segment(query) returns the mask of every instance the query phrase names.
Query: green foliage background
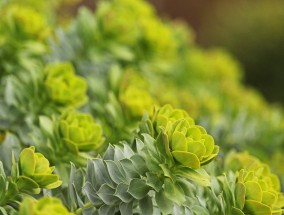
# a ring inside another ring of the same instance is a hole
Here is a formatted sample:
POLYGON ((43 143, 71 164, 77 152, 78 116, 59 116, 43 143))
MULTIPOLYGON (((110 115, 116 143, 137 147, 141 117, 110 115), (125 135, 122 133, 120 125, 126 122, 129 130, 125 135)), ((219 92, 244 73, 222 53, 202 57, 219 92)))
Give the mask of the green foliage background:
POLYGON ((1 1, 0 26, 0 175, 0 214, 212 214, 281 214, 284 203, 281 186, 284 170, 281 166, 284 140, 283 131, 284 123, 282 110, 271 106, 255 91, 242 85, 242 68, 224 49, 203 50, 194 41, 194 34, 184 23, 160 19, 151 5, 142 0, 122 0, 100 1, 95 12, 81 7, 77 16, 65 22, 64 27, 59 24, 61 19, 56 13, 60 4, 46 1, 31 1, 1 1), (44 8, 50 8, 46 15, 44 8))

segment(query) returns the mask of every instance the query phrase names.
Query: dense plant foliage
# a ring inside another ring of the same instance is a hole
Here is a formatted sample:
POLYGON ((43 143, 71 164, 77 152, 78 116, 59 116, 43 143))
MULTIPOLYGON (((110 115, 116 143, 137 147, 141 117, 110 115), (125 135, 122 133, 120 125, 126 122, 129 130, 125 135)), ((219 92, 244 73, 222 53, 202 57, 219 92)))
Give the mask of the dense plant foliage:
POLYGON ((183 23, 161 20, 150 5, 142 0, 119 0, 99 1, 95 12, 81 7, 77 16, 62 27, 58 24, 60 18, 55 13, 58 3, 46 1, 12 1, 0 1, 0 98, 0 215, 57 214, 95 214, 192 214, 241 215, 256 214, 275 215, 282 214, 284 199, 281 189, 281 181, 284 170, 281 166, 284 140, 283 132, 284 124, 282 112, 270 106, 255 92, 241 85, 241 69, 237 62, 223 50, 202 50, 193 41, 194 35, 183 23), (47 15, 42 8, 50 8, 47 15))

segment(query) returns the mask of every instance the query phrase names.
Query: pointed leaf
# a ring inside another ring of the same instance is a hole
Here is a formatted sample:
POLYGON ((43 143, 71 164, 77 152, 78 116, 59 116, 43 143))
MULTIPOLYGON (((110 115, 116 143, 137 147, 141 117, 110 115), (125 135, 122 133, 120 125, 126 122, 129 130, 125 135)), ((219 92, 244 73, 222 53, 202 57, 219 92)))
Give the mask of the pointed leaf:
POLYGON ((53 174, 45 174, 47 175, 41 174, 36 174, 31 177, 41 188, 53 189, 59 187, 62 183, 62 181, 60 181, 57 175, 53 174))
POLYGON ((195 170, 190 168, 189 168, 184 167, 180 168, 175 172, 176 174, 193 181, 202 186, 211 186, 210 177, 204 170, 204 172, 195 170))
POLYGON ((83 188, 84 193, 92 204, 96 206, 99 206, 103 204, 103 202, 96 193, 96 192, 93 187, 91 183, 90 182, 86 182, 86 183, 83 188))
POLYGON ((89 164, 94 166, 94 173, 93 175, 89 175, 88 176, 89 172, 87 172, 87 176, 88 180, 91 180, 92 184, 96 190, 99 189, 102 184, 106 183, 111 186, 113 185, 113 183, 109 175, 107 168, 102 159, 97 159, 99 158, 95 159, 89 163, 88 162, 88 166, 89 164))
POLYGON ((153 207, 152 198, 148 196, 146 196, 146 197, 140 200, 139 201, 139 207, 142 213, 140 214, 145 215, 152 215, 153 213, 153 207))
POLYGON ((37 194, 39 194, 41 189, 40 188, 38 184, 33 180, 32 179, 25 176, 20 176, 17 181, 17 185, 19 190, 23 192, 27 192, 37 194))
POLYGON ((171 165, 174 162, 173 159, 172 155, 170 151, 169 140, 167 135, 162 131, 161 131, 158 136, 156 141, 157 147, 160 153, 166 158, 166 162, 171 165))
POLYGON ((159 192, 161 189, 163 185, 163 183, 159 177, 155 174, 150 172, 147 172, 146 175, 147 175, 147 179, 146 184, 148 185, 154 189, 155 189, 156 192, 159 192))
POLYGON ((115 163, 114 161, 105 161, 105 162, 107 166, 108 172, 111 178, 116 184, 123 183, 127 183, 127 181, 126 174, 122 168, 119 163, 115 163))
POLYGON ((235 193, 236 203, 236 207, 242 210, 244 208, 245 200, 246 188, 244 183, 239 182, 236 184, 235 193))
POLYGON ((115 206, 104 205, 100 207, 99 210, 99 215, 115 215, 115 206))
POLYGON ((121 199, 123 202, 128 203, 134 198, 127 192, 129 187, 127 184, 124 184, 122 183, 118 185, 116 189, 116 191, 114 195, 121 199))
POLYGON ((160 190, 160 192, 156 193, 155 198, 157 204, 160 210, 165 214, 171 214, 171 213, 173 209, 173 202, 166 197, 164 190, 160 190))
POLYGON ((173 151, 172 153, 174 158, 180 163, 185 166, 190 167, 194 169, 196 169, 200 168, 200 162, 198 158, 195 154, 189 152, 183 151, 173 151))
POLYGON ((140 178, 140 176, 138 172, 136 170, 134 166, 134 165, 130 159, 124 159, 120 161, 122 167, 130 179, 131 178, 140 178))
POLYGON ((133 179, 130 183, 128 191, 135 199, 141 199, 145 197, 149 191, 149 186, 147 186, 145 181, 141 179, 133 179))
POLYGON ((172 201, 179 205, 182 205, 185 201, 185 197, 184 193, 182 189, 178 184, 174 184, 170 179, 166 178, 164 184, 164 188, 166 197, 172 201))
POLYGON ((105 151, 103 159, 106 160, 113 160, 114 158, 114 150, 115 152, 113 145, 109 144, 109 145, 106 151, 105 151))
POLYGON ((102 199, 104 203, 108 205, 112 205, 118 201, 120 200, 115 196, 114 197, 115 189, 112 188, 106 184, 104 184, 104 186, 103 184, 97 193, 98 196, 102 199))
POLYGON ((120 202, 119 208, 121 215, 128 215, 133 214, 133 202, 126 203, 122 202, 121 204, 120 202))
POLYGON ((136 154, 132 156, 130 160, 131 160, 134 166, 136 171, 141 175, 145 176, 146 172, 148 172, 148 170, 145 164, 145 161, 140 155, 136 154))

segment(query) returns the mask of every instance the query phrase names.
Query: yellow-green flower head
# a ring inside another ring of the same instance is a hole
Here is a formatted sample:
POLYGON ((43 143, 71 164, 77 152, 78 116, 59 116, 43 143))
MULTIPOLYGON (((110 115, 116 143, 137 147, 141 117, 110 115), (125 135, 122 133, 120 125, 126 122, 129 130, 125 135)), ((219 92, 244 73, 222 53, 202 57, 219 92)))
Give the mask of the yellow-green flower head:
POLYGON ((26 198, 25 198, 21 204, 18 215, 73 215, 73 213, 71 213, 67 210, 59 199, 54 197, 43 197, 38 200, 38 201, 34 199, 28 197, 26 198))
POLYGON ((103 132, 102 128, 99 124, 98 125, 90 114, 75 112, 66 112, 61 116, 59 124, 59 128, 60 134, 64 141, 67 147, 75 152, 82 151, 90 151, 99 148, 104 141, 103 132))
POLYGON ((85 79, 75 74, 73 66, 69 63, 53 63, 46 66, 46 74, 47 76, 45 82, 46 87, 50 97, 54 102, 64 106, 68 106, 79 107, 83 105, 87 102, 87 98, 86 94, 87 90, 87 84, 85 79))
POLYGON ((120 89, 119 98, 120 102, 124 105, 126 109, 130 114, 130 115, 135 117, 139 117, 143 116, 144 112, 147 111, 149 115, 151 115, 153 108, 154 105, 157 104, 156 100, 152 96, 150 92, 149 87, 150 86, 146 79, 141 75, 136 70, 132 68, 128 68, 125 72, 121 82, 120 83, 120 89))
POLYGON ((96 13, 96 17, 101 27, 101 31, 105 38, 111 39, 117 42, 125 44, 132 45, 137 42, 137 40, 140 35, 139 24, 141 17, 145 18, 153 15, 153 7, 141 0, 134 0, 136 1, 128 0, 115 0, 111 1, 101 1, 97 9, 96 13), (120 31, 122 33, 116 33, 120 31))
POLYGON ((247 171, 243 169, 239 170, 237 181, 235 193, 236 197, 237 208, 241 210, 246 214, 251 214, 255 215, 262 214, 281 215, 283 212, 281 208, 284 206, 284 198, 282 193, 277 188, 279 184, 279 181, 276 175, 271 174, 269 169, 265 166, 255 171, 247 171))
POLYGON ((153 121, 156 132, 158 133, 162 130, 168 131, 169 130, 170 130, 175 122, 181 119, 185 119, 190 125, 194 125, 194 120, 191 118, 189 116, 187 112, 181 109, 175 109, 170 105, 167 104, 157 110, 155 115, 154 116, 153 121))
POLYGON ((180 164, 184 166, 192 168, 197 169, 213 160, 217 155, 219 151, 219 147, 214 144, 214 140, 212 136, 208 135, 205 129, 199 125, 195 125, 193 119, 189 117, 185 111, 178 109, 174 109, 169 105, 165 105, 157 111, 153 118, 153 122, 156 133, 163 131, 167 134, 169 141, 169 145, 171 153, 174 159, 180 164))
POLYGON ((40 153, 35 153, 35 147, 31 146, 30 148, 26 148, 21 151, 19 158, 19 177, 17 183, 19 188, 34 193, 40 193, 40 188, 53 189, 58 187, 63 183, 59 179, 58 175, 52 173, 56 167, 50 167, 49 161, 40 153))
POLYGON ((143 89, 133 86, 129 86, 125 91, 120 94, 120 101, 126 106, 127 110, 129 110, 131 114, 131 115, 139 117, 143 115, 146 110, 149 114, 150 113, 155 103, 154 100, 147 90, 143 89))
POLYGON ((172 30, 169 26, 162 22, 156 17, 151 17, 149 18, 145 18, 141 19, 141 35, 142 39, 148 48, 150 52, 152 52, 156 55, 160 57, 165 58, 169 60, 175 59, 177 50, 177 44, 172 30))
POLYGON ((234 171, 237 171, 237 178, 235 194, 236 196, 236 207, 241 210, 246 214, 251 214, 255 215, 260 214, 268 214, 279 215, 283 213, 281 209, 284 205, 284 199, 283 195, 280 191, 280 183, 278 178, 275 174, 271 173, 269 166, 263 163, 256 158, 252 156, 247 153, 234 153, 229 154, 226 160, 226 167, 234 171))
MULTIPOLYGON (((4 14, 3 23, 0 24, 4 27, 8 28, 10 32, 18 33, 23 37, 27 37, 33 39, 44 39, 48 36, 49 36, 51 31, 44 16, 40 13, 37 12, 37 11, 30 7, 22 5, 10 4, 10 5, 5 8, 4 7, 3 16, 4 14)), ((16 35, 14 36, 18 36, 20 35, 16 35)))

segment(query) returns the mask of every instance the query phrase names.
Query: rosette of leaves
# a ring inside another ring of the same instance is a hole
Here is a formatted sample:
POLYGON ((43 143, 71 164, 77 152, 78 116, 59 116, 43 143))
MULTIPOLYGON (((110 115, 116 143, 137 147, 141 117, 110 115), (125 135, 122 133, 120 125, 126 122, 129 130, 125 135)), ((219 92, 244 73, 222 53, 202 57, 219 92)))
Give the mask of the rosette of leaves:
POLYGON ((154 105, 155 104, 157 103, 153 97, 150 92, 150 85, 142 75, 137 74, 138 72, 133 69, 127 68, 129 69, 126 69, 123 75, 122 80, 120 84, 119 99, 122 104, 125 108, 127 113, 128 111, 132 117, 139 117, 139 121, 140 120, 146 110, 149 113, 151 113, 154 105))
POLYGON ((99 2, 98 9, 95 15, 98 23, 100 23, 99 28, 100 26, 98 33, 105 37, 105 39, 115 41, 123 45, 130 45, 132 46, 137 43, 137 39, 139 38, 140 30, 138 26, 140 16, 146 17, 153 16, 153 8, 149 5, 140 0, 134 2, 127 0, 121 0, 117 1, 103 2, 104 1, 99 2), (124 34, 119 34, 115 33, 120 29, 130 33, 126 35, 124 34))
POLYGON ((162 132, 165 139, 164 146, 169 158, 172 159, 179 164, 186 167, 197 169, 213 160, 217 155, 219 151, 219 147, 214 144, 214 140, 212 136, 207 134, 206 130, 202 127, 198 125, 195 125, 194 120, 184 111, 180 109, 173 109, 170 105, 166 105, 156 110, 152 120, 153 126, 151 129, 155 134, 155 136, 159 135, 162 132))
POLYGON ((14 73, 20 68, 24 68, 31 69, 36 61, 36 59, 41 58, 41 55, 47 53, 47 48, 45 42, 46 37, 50 35, 50 28, 46 19, 43 15, 39 13, 35 10, 27 5, 20 5, 13 3, 3 5, 0 10, 1 15, 0 26, 1 24, 0 33, 0 58, 1 62, 0 67, 1 71, 0 74, 0 78, 5 75, 9 74, 14 73))
POLYGON ((77 112, 70 110, 61 115, 60 117, 54 117, 51 119, 46 116, 39 116, 39 127, 34 127, 33 137, 34 143, 40 152, 42 152, 49 159, 52 164, 54 164, 65 184, 68 182, 70 167, 70 161, 79 166, 85 166, 88 158, 96 156, 104 141, 103 132, 102 127, 94 120, 90 114, 77 112))
POLYGON ((151 214, 153 211, 153 205, 152 200, 148 194, 150 187, 146 184, 146 180, 141 177, 143 175, 147 172, 144 159, 139 155, 134 153, 132 149, 127 144, 123 144, 123 146, 109 146, 105 153, 103 158, 97 158, 88 161, 86 172, 86 182, 83 191, 91 203, 96 209, 99 214, 114 214, 119 211, 122 214, 133 214, 136 207, 140 208, 139 211, 147 212, 144 214, 151 214))
POLYGON ((141 89, 138 88, 133 86, 129 86, 125 91, 121 93, 120 98, 120 100, 134 117, 140 117, 144 115, 142 114, 146 111, 150 112, 154 104, 154 100, 151 96, 148 91, 141 89))
POLYGON ((42 189, 54 189, 59 187, 63 183, 59 179, 58 175, 53 173, 55 167, 50 167, 49 162, 41 153, 36 153, 34 147, 30 147, 22 150, 19 156, 19 160, 17 163, 12 156, 12 167, 11 176, 6 176, 3 166, 2 162, 0 160, 0 210, 1 214, 5 214, 14 212, 18 207, 19 202, 21 201, 23 197, 28 196, 34 194, 39 194, 42 189))
POLYGON ((6 76, 2 79, 2 91, 0 92, 0 96, 2 99, 0 102, 0 129, 9 130, 18 135, 22 143, 28 146, 31 140, 27 133, 31 132, 31 128, 38 122, 38 117, 41 115, 55 115, 70 107, 71 106, 63 106, 51 100, 47 88, 45 84, 44 69, 45 68, 40 60, 37 60, 35 65, 28 68, 30 69, 18 69, 17 74, 13 74, 6 76), (11 115, 11 110, 14 114, 11 115))
POLYGON ((31 7, 27 5, 24 6, 16 4, 10 4, 3 8, 3 15, 4 15, 2 20, 3 24, 6 29, 7 32, 11 32, 13 35, 15 31, 16 32, 17 32, 19 38, 20 36, 29 39, 38 39, 40 40, 46 38, 50 33, 50 29, 48 26, 47 21, 44 16, 43 16, 34 9, 31 7))
MULTIPOLYGON (((171 213, 177 214, 190 213, 194 213, 198 214, 206 211, 207 215, 209 212, 200 201, 196 200, 197 191, 196 187, 210 186, 210 182, 208 174, 199 166, 194 168, 190 165, 185 164, 180 162, 175 159, 170 150, 169 140, 166 133, 160 130, 158 135, 154 138, 148 134, 154 134, 153 124, 146 116, 141 124, 141 136, 144 140, 137 138, 134 144, 136 151, 131 150, 124 142, 122 146, 109 147, 106 151, 104 157, 89 161, 87 169, 85 192, 91 202, 101 214, 111 211, 111 215, 118 211, 124 214, 131 214, 136 208, 143 214, 153 214, 153 207, 157 206, 158 210, 166 214, 171 213), (142 200, 147 202, 147 207, 145 206, 149 211, 140 206, 142 200)), ((175 118, 182 119, 186 116, 186 112, 177 109, 178 114, 172 117, 175 123, 175 118)), ((187 129, 186 123, 183 128, 187 129)), ((195 162, 195 157, 191 159, 195 162)), ((191 118, 190 122, 194 123, 191 118)), ((182 131, 182 125, 180 127, 182 131)))
POLYGON ((236 203, 235 210, 239 211, 240 214, 273 214, 277 215, 283 214, 284 201, 284 197, 280 190, 280 183, 278 177, 270 171, 269 167, 265 164, 261 162, 256 158, 246 153, 231 153, 226 161, 227 167, 233 170, 237 170, 237 176, 235 192, 236 203))
POLYGON ((108 44, 109 52, 113 52, 119 59, 122 51, 130 49, 134 55, 133 59, 137 59, 149 65, 153 68, 163 70, 167 70, 169 65, 169 61, 172 63, 176 56, 177 46, 173 32, 169 25, 158 18, 153 7, 146 2, 139 0, 134 2, 129 0, 118 0, 120 1, 99 2, 98 8, 95 14, 98 28, 97 31, 97 37, 104 41, 108 44), (126 33, 117 34, 118 30, 126 33), (163 38, 159 37, 163 34, 163 38))
POLYGON ((77 153, 80 151, 91 151, 96 149, 100 147, 104 141, 103 132, 102 127, 96 123, 94 119, 90 114, 75 112, 66 112, 60 117, 59 124, 59 132, 61 137, 63 138, 64 142, 69 149, 77 153))
POLYGON ((53 189, 58 187, 63 183, 59 179, 58 175, 52 173, 56 167, 50 167, 49 161, 40 153, 35 153, 35 147, 31 146, 30 148, 26 148, 20 153, 19 158, 18 170, 19 170, 16 182, 19 190, 25 191, 37 194, 40 192, 41 188, 49 189, 53 189))
POLYGON ((68 212, 68 211, 59 199, 54 197, 43 197, 37 200, 33 199, 34 198, 26 197, 21 204, 18 214, 19 215, 32 215, 30 214, 37 215, 72 215, 73 213, 68 212))
POLYGON ((89 92, 90 102, 88 103, 92 114, 98 117, 103 127, 107 141, 106 142, 116 143, 122 140, 133 141, 133 134, 137 128, 144 111, 150 111, 155 100, 150 93, 148 88, 149 86, 147 82, 137 72, 133 67, 125 69, 117 65, 112 65, 110 69, 106 71, 101 75, 94 77, 87 78, 90 88, 89 92))
POLYGON ((52 63, 46 66, 45 72, 46 74, 45 85, 51 99, 52 100, 60 105, 67 106, 79 107, 83 105, 87 102, 87 98, 86 94, 87 88, 87 84, 84 78, 75 75, 74 67, 69 63, 52 63))
MULTIPOLYGON (((157 164, 158 151, 155 151, 155 157, 151 157, 146 150, 152 150, 155 146, 154 139, 146 135, 145 138, 148 143, 144 144, 141 140, 136 140, 138 151, 136 152, 129 147, 127 143, 122 143, 122 145, 109 146, 102 158, 97 158, 89 160, 86 171, 86 182, 83 191, 98 214, 114 214, 118 212, 122 214, 131 214, 136 213, 149 215, 155 213, 187 214, 194 211, 197 215, 199 212, 206 211, 201 202, 196 201, 195 197, 197 188, 184 177, 175 176, 165 168, 163 164, 157 164)), ((206 185, 210 184, 208 178, 201 173, 187 171, 189 178, 197 181, 201 184, 206 185)))
MULTIPOLYGON (((44 67, 39 60, 36 64, 28 70, 24 69, 19 69, 17 74, 8 76, 3 79, 3 96, 3 102, 0 102, 1 109, 0 114, 1 117, 4 122, 3 125, 7 124, 7 128, 19 133, 26 133, 29 128, 38 121, 39 115, 49 115, 58 114, 69 108, 72 108, 82 106, 87 100, 86 92, 87 88, 87 85, 84 79, 74 74, 74 70, 71 64, 65 63, 48 64, 44 67), (15 116, 11 116, 7 113, 12 110, 15 114, 15 116), (19 127, 19 119, 22 120, 19 127)), ((20 135, 25 139, 24 135, 20 135)))

